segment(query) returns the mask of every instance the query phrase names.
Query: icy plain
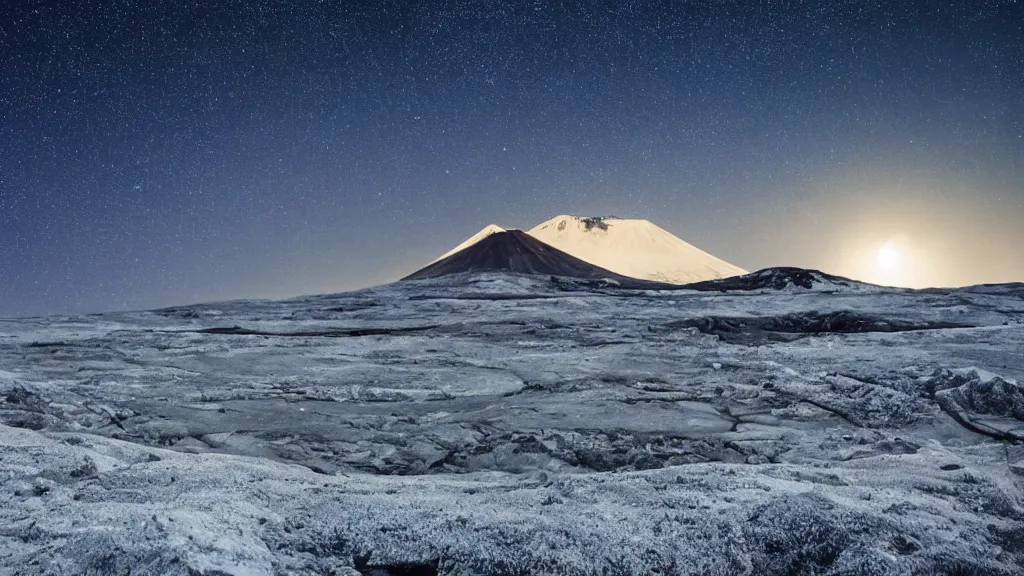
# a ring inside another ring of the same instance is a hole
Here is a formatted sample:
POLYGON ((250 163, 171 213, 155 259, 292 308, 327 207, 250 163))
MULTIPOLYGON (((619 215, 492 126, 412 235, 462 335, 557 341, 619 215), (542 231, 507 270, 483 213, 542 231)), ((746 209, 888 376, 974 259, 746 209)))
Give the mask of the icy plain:
POLYGON ((633 574, 1024 574, 1024 318, 1024 285, 913 291, 823 282, 804 288, 721 291, 639 291, 540 277, 485 273, 399 283, 356 292, 279 301, 242 301, 130 313, 0 320, 0 574, 287 574, 610 575, 633 574))

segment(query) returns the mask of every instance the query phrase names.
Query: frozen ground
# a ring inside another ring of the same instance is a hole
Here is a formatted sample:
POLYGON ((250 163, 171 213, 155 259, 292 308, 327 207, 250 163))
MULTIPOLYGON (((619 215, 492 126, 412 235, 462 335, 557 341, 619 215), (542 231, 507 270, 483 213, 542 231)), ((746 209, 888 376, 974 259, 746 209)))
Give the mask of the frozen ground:
POLYGON ((352 293, 275 302, 247 301, 131 313, 0 321, 0 574, 491 574, 496 575, 737 574, 1021 574, 1024 566, 1024 376, 1024 285, 918 292, 825 284, 749 292, 640 292, 537 277, 484 274, 402 283, 352 293))

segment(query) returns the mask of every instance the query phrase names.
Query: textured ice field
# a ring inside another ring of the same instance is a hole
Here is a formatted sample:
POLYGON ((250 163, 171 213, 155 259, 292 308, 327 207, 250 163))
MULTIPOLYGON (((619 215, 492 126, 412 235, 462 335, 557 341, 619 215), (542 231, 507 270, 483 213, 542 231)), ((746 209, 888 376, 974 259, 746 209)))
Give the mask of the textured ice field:
POLYGON ((131 313, 0 321, 0 574, 653 574, 1024 574, 1024 365, 1024 285, 921 292, 834 285, 743 292, 642 292, 527 276, 480 274, 397 284, 351 293, 274 302, 244 301, 131 313))

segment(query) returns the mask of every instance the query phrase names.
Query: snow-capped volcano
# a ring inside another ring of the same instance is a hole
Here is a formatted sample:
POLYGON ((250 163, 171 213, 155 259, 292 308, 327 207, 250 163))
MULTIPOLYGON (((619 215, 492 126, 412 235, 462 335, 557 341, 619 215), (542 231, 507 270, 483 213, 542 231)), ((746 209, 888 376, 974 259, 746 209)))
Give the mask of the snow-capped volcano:
POLYGON ((546 221, 527 231, 530 235, 575 257, 616 273, 639 279, 682 284, 745 274, 745 270, 722 260, 682 240, 647 220, 610 217, 587 217, 560 215, 546 221))
MULTIPOLYGON (((741 275, 746 271, 693 246, 647 220, 610 217, 587 217, 561 215, 550 219, 527 231, 530 236, 560 251, 599 268, 630 278, 675 284, 684 284, 741 275)), ((497 224, 490 224, 429 264, 435 264, 475 245, 493 235, 508 231, 497 224)))

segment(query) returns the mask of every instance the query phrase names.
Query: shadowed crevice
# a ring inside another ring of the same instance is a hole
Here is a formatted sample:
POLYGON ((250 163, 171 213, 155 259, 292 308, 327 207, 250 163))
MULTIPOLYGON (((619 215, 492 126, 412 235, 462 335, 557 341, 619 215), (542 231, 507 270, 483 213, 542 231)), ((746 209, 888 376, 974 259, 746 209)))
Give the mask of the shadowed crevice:
POLYGON ((711 316, 681 320, 667 324, 666 328, 695 328, 702 333, 718 336, 720 340, 733 344, 760 345, 769 342, 788 342, 813 335, 832 334, 888 333, 965 328, 974 328, 969 324, 946 322, 916 321, 886 318, 849 311, 836 311, 826 313, 812 312, 763 317, 711 316))
POLYGON ((384 335, 405 335, 430 330, 438 327, 439 324, 419 327, 393 328, 372 328, 338 329, 308 331, 284 332, 267 331, 248 329, 237 326, 227 327, 217 327, 198 330, 192 332, 202 334, 225 335, 244 335, 286 337, 354 337, 384 335))
POLYGON ((425 562, 395 563, 372 563, 369 555, 358 555, 353 558, 353 563, 357 571, 364 576, 437 576, 439 560, 432 560, 425 562))

